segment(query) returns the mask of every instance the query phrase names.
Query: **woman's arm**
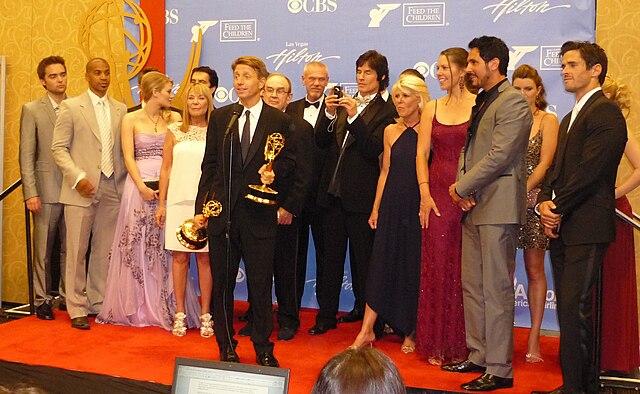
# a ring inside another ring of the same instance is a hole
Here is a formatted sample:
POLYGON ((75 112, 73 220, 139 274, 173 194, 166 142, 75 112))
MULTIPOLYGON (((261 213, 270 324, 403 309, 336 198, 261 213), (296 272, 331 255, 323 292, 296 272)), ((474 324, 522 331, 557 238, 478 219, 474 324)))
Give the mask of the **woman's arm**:
POLYGON ((391 140, 396 124, 393 124, 386 127, 384 131, 383 144, 383 150, 382 163, 379 178, 377 184, 376 193, 370 217, 368 221, 369 224, 372 229, 377 229, 377 223, 379 208, 390 166, 391 144, 391 140))
POLYGON ((527 180, 527 192, 529 192, 540 184, 544 178, 546 171, 551 165, 555 154, 558 136, 558 131, 559 125, 557 117, 552 114, 547 114, 542 118, 541 122, 542 144, 540 157, 540 161, 533 171, 529 176, 527 180))
POLYGON ((173 150, 176 140, 172 131, 167 131, 163 147, 163 156, 159 179, 159 191, 158 204, 155 219, 158 226, 163 227, 166 214, 166 202, 169 180, 170 182, 170 174, 172 166, 173 154, 173 150))
POLYGON ((435 100, 428 102, 422 113, 418 134, 416 162, 417 181, 419 185, 420 195, 420 208, 419 212, 421 227, 428 228, 430 211, 433 210, 436 215, 440 216, 439 211, 430 193, 429 184, 429 172, 428 163, 431 146, 431 140, 432 124, 435 113, 435 100))
POLYGON ((640 185, 640 145, 635 138, 635 137, 628 133, 628 139, 625 148, 624 153, 634 169, 631 175, 619 186, 615 190, 615 199, 619 198, 625 195, 640 185))

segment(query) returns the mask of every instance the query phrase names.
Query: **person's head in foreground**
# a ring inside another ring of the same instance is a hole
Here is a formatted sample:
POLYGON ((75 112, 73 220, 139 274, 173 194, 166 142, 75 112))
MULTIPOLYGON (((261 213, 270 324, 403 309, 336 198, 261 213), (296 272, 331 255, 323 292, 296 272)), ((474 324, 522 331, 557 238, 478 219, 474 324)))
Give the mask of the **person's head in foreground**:
POLYGON ((364 347, 357 349, 348 349, 336 355, 325 364, 312 390, 312 394, 368 394, 372 393, 389 394, 406 394, 406 389, 398 370, 392 360, 380 351, 370 347, 364 347))

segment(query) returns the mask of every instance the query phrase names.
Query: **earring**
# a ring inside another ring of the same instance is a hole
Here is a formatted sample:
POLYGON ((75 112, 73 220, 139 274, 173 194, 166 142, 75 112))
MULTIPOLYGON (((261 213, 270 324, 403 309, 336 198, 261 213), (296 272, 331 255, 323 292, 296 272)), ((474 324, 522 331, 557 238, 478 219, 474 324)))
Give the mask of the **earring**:
POLYGON ((459 81, 459 87, 462 91, 464 89, 465 85, 465 81, 464 74, 460 76, 459 81))

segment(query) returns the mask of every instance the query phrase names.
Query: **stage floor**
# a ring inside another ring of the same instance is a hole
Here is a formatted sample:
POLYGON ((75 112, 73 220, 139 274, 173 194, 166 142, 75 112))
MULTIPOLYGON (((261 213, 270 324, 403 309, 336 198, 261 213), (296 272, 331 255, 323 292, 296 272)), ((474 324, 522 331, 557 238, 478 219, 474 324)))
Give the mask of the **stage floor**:
MULTIPOLYGON (((84 331, 71 328, 67 313, 55 310, 56 317, 55 321, 44 321, 32 316, 0 325, 0 359, 5 361, 61 368, 66 370, 88 372, 149 382, 171 385, 175 357, 182 357, 218 360, 218 353, 215 338, 208 339, 202 338, 197 330, 189 330, 185 337, 179 338, 160 328, 150 327, 139 328, 96 324, 92 321, 91 330, 84 331)), ((305 310, 301 312, 302 327, 292 341, 276 341, 276 331, 271 339, 276 342, 274 352, 282 367, 291 368, 290 393, 309 393, 324 363, 349 345, 359 330, 360 323, 340 324, 338 328, 320 336, 309 336, 306 331, 314 324, 315 310, 305 310)), ((501 393, 528 393, 534 389, 550 390, 562 384, 558 360, 558 338, 542 337, 542 354, 546 362, 537 364, 529 364, 524 361, 528 329, 515 329, 514 371, 515 387, 509 390, 500 390, 501 393)), ((474 378, 478 374, 457 374, 444 372, 439 367, 431 365, 415 354, 404 354, 400 352, 401 340, 395 336, 387 336, 374 345, 386 354, 396 363, 407 386, 447 391, 461 392, 460 385, 474 378)), ((255 354, 249 338, 236 336, 239 341, 238 352, 242 362, 255 365, 255 354)), ((246 302, 236 302, 236 315, 247 308, 246 302)), ((244 324, 236 321, 236 331, 244 324)))

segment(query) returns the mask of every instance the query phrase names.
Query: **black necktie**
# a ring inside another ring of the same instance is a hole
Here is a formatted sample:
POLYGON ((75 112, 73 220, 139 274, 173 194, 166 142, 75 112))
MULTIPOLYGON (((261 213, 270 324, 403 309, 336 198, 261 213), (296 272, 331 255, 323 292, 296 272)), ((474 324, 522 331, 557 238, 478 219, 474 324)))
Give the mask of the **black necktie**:
POLYGON ((247 110, 245 113, 246 114, 246 118, 241 139, 241 149, 243 164, 246 160, 249 152, 250 142, 250 111, 247 110))
POLYGON ((310 107, 308 106, 313 106, 317 108, 319 108, 320 103, 319 101, 313 102, 313 103, 306 100, 305 101, 305 108, 310 107))

